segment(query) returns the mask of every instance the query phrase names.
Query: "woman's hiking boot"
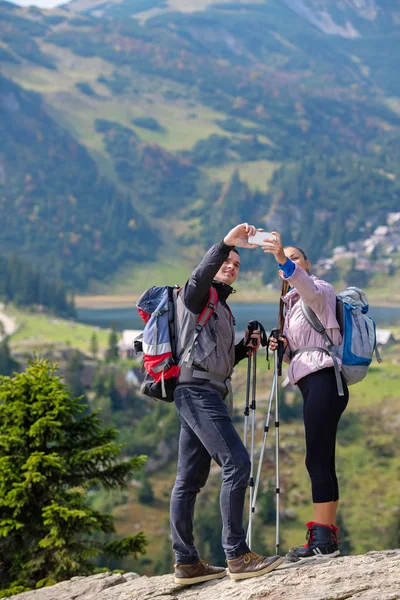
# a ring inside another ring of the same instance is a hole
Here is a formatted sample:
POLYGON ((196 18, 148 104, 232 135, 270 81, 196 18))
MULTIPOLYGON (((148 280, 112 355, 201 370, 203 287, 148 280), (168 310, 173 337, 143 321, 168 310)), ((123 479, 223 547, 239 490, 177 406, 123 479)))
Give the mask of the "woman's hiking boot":
POLYGON ((208 565, 205 561, 201 560, 199 562, 192 564, 175 564, 174 583, 182 585, 191 585, 225 577, 227 574, 226 568, 222 567, 216 567, 208 565))
POLYGON ((252 552, 248 552, 235 559, 227 559, 229 577, 233 580, 238 580, 261 576, 275 569, 283 562, 284 558, 279 556, 266 557, 252 552))
POLYGON ((290 562, 296 562, 302 559, 318 556, 322 556, 327 558, 331 558, 340 555, 338 544, 338 528, 334 525, 325 525, 314 522, 309 522, 306 524, 307 528, 307 532, 306 536, 307 542, 304 546, 298 547, 293 547, 287 554, 285 558, 290 562))

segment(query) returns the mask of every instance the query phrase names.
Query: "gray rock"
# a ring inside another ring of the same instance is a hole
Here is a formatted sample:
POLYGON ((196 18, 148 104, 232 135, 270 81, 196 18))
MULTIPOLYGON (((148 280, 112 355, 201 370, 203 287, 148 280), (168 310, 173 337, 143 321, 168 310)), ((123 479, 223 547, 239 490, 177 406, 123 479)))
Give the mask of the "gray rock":
POLYGON ((340 557, 335 559, 325 559, 318 557, 296 564, 284 563, 274 572, 261 577, 235 582, 227 578, 185 588, 174 584, 172 575, 153 577, 139 577, 135 574, 118 574, 104 573, 85 578, 77 577, 50 587, 13 596, 12 600, 174 600, 257 600, 342 600, 346 599, 363 600, 400 600, 400 550, 370 552, 364 555, 340 557))

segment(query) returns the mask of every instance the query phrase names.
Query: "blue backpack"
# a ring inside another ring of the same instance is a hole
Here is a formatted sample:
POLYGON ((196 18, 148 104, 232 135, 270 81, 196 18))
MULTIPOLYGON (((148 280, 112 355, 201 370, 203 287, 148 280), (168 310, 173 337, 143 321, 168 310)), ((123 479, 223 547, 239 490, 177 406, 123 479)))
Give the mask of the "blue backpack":
POLYGON ((336 302, 336 316, 342 337, 341 345, 334 346, 324 327, 312 309, 302 301, 301 307, 304 315, 309 324, 323 337, 326 347, 326 351, 333 359, 339 395, 344 395, 337 358, 340 358, 342 365, 341 372, 347 384, 352 385, 363 380, 367 374, 374 352, 379 363, 383 362, 376 347, 376 325, 372 318, 366 315, 369 309, 367 298, 363 290, 356 287, 348 287, 337 295, 336 302))
POLYGON ((143 365, 145 376, 140 388, 142 393, 150 397, 170 402, 174 402, 174 392, 180 371, 181 365, 190 360, 190 352, 199 335, 213 313, 218 301, 217 291, 214 287, 210 288, 208 301, 198 317, 194 336, 182 359, 178 361, 176 355, 176 342, 175 309, 177 296, 181 288, 177 286, 153 286, 143 293, 135 305, 145 325, 143 332, 134 342, 135 350, 143 352, 143 365))

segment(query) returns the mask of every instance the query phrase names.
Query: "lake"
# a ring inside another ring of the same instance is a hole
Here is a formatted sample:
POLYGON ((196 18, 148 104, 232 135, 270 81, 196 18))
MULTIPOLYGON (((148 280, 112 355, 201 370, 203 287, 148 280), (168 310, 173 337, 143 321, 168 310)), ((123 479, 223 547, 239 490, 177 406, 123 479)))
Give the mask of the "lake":
MULTIPOLYGON (((114 324, 117 330, 132 329, 142 329, 143 323, 135 307, 128 308, 94 309, 77 309, 77 319, 81 322, 105 328, 109 328, 114 324)), ((276 327, 278 314, 278 308, 277 304, 258 303, 231 303, 232 311, 236 319, 236 330, 239 332, 244 330, 249 320, 256 319, 263 324, 267 332, 276 327)), ((370 308, 369 315, 376 321, 378 328, 390 328, 391 325, 400 324, 400 307, 385 307, 377 306, 370 308)))

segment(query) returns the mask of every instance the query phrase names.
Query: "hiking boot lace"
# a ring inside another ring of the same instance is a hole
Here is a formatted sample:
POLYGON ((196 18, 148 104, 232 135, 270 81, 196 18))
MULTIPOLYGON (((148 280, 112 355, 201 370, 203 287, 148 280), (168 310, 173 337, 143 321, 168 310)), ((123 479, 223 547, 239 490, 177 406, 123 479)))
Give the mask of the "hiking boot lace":
POLYGON ((260 559, 257 561, 259 562, 261 558, 262 559, 265 558, 253 552, 246 552, 243 559, 245 564, 247 564, 252 560, 260 559))
MULTIPOLYGON (((209 563, 201 559, 199 561, 200 565, 201 564, 205 567, 209 567, 209 563)), ((175 563, 174 565, 174 569, 180 566, 183 566, 178 563, 175 563)), ((195 563, 191 566, 194 566, 199 563, 195 563)), ((185 566, 189 566, 191 565, 187 565, 185 566)))
POLYGON ((337 531, 332 531, 331 535, 333 542, 339 543, 340 541, 339 536, 337 531))
POLYGON ((312 529, 308 529, 306 535, 306 539, 308 543, 308 544, 312 543, 312 542, 314 538, 314 533, 312 529))

